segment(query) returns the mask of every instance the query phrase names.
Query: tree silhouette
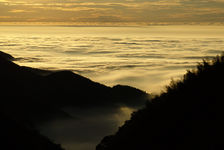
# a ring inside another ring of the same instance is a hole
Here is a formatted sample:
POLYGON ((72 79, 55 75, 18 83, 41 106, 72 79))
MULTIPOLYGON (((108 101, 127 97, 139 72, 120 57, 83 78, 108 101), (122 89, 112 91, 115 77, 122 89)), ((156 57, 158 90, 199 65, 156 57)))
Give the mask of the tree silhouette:
POLYGON ((204 149, 210 150, 223 149, 223 142, 221 137, 223 129, 222 123, 224 120, 224 97, 223 93, 224 77, 224 55, 215 57, 213 60, 203 60, 203 62, 198 64, 196 69, 192 70, 188 70, 181 80, 177 81, 172 81, 170 85, 166 87, 166 91, 155 97, 151 101, 146 104, 145 108, 139 110, 133 113, 131 119, 129 120, 121 127, 119 129, 115 135, 105 137, 96 148, 98 150, 122 150, 126 149, 131 150, 147 149, 152 150, 158 150, 171 149, 175 150, 204 149))

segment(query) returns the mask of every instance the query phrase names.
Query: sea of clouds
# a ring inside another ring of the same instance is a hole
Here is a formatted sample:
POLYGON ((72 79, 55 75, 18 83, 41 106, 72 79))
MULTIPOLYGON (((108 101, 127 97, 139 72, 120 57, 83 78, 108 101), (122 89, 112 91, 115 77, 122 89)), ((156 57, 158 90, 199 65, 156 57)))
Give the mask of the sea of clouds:
MULTIPOLYGON (((209 26, 160 26, 138 27, 43 27, 32 26, 34 27, 20 26, 2 26, 0 29, 0 49, 16 57, 16 63, 22 65, 44 69, 58 70, 71 70, 74 72, 106 85, 111 86, 118 84, 123 84, 133 86, 148 92, 149 93, 159 93, 170 82, 171 78, 176 79, 180 78, 186 71, 186 69, 193 69, 197 63, 204 58, 208 59, 220 54, 224 51, 224 27, 220 26, 213 27, 209 26)), ((104 136, 114 133, 119 126, 123 124, 125 120, 129 118, 133 109, 129 108, 112 108, 94 107, 92 108, 68 108, 64 109, 75 119, 67 120, 59 120, 41 125, 41 132, 63 146, 68 150, 92 150, 100 141, 104 136)))

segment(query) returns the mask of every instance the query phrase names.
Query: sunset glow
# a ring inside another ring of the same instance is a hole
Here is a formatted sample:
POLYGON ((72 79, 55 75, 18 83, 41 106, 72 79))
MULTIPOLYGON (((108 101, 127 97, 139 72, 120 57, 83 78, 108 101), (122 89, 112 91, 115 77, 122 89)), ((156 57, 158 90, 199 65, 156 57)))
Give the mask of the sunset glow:
POLYGON ((129 25, 141 24, 145 25, 152 24, 222 24, 224 16, 224 0, 199 0, 195 1, 191 0, 109 0, 105 1, 101 0, 88 0, 84 2, 80 0, 9 0, 0 0, 0 20, 1 24, 37 24, 78 25, 102 25, 106 24, 129 25))
POLYGON ((2 148, 8 150, 137 150, 141 149, 160 150, 172 149, 177 150, 202 150, 207 149, 218 150, 220 138, 221 127, 218 123, 223 121, 223 91, 220 87, 224 85, 224 0, 0 0, 0 90, 1 100, 0 119, 3 139, 0 143, 2 148))

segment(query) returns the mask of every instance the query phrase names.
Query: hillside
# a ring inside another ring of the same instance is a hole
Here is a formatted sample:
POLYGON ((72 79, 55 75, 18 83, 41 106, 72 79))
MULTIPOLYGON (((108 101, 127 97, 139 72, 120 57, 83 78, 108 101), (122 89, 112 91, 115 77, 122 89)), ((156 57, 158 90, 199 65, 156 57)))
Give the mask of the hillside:
POLYGON ((59 144, 55 144, 52 142, 47 138, 41 135, 35 130, 25 126, 26 125, 19 124, 16 122, 8 118, 1 113, 0 114, 0 120, 1 124, 0 125, 1 133, 0 137, 1 137, 0 145, 1 149, 10 150, 63 150, 59 144))
POLYGON ((116 134, 105 137, 98 146, 97 144, 96 150, 137 150, 141 149, 156 150, 163 150, 167 149, 178 150, 188 150, 192 149, 199 150, 214 150, 223 149, 222 132, 223 128, 222 123, 224 120, 224 98, 223 94, 224 76, 224 55, 218 56, 211 61, 209 60, 205 60, 197 66, 197 69, 189 71, 185 74, 181 80, 177 81, 172 81, 171 83, 162 94, 155 97, 143 108, 132 114, 131 119, 127 121, 122 127, 120 127, 116 134))
POLYGON ((97 106, 121 107, 119 106, 138 107, 144 105, 148 98, 148 94, 142 91, 132 87, 119 85, 112 88, 93 81, 87 78, 69 71, 53 71, 43 70, 21 66, 18 65, 13 62, 16 58, 1 51, 0 56, 0 72, 1 70, 0 79, 1 85, 0 89, 2 98, 1 105, 1 110, 12 118, 19 120, 35 123, 42 121, 49 120, 49 119, 71 117, 61 109, 68 106, 79 107, 93 107, 97 106))

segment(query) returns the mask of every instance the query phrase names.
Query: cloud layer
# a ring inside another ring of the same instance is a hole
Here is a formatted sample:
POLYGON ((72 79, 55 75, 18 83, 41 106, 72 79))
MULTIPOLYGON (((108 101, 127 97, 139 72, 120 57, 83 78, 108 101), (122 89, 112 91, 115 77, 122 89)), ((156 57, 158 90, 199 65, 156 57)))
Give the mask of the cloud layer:
POLYGON ((0 0, 0 22, 67 22, 71 23, 86 22, 94 23, 92 22, 99 22, 103 23, 108 22, 113 23, 130 22, 161 23, 169 23, 176 22, 189 23, 194 22, 211 23, 222 22, 224 17, 224 0, 199 0, 195 1, 191 0, 109 0, 105 1, 101 0, 88 0, 84 2, 80 0, 63 0, 65 1, 57 0, 0 0))

